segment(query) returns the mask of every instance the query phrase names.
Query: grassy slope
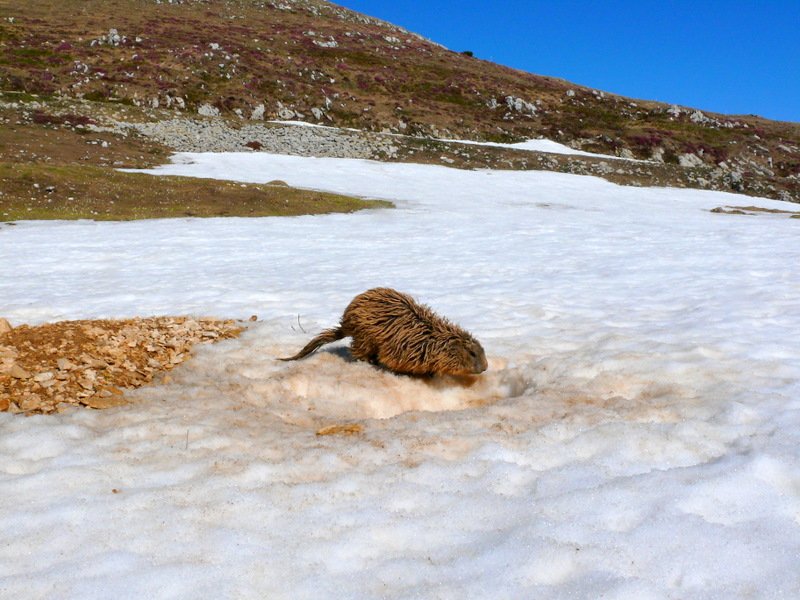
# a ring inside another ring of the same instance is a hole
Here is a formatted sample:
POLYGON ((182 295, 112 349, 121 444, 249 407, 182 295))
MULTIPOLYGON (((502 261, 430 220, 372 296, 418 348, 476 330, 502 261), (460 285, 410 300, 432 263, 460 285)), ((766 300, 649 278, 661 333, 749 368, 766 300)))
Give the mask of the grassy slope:
POLYGON ((56 101, 51 108, 33 113, 49 117, 33 122, 22 118, 22 113, 7 107, 0 108, 0 220, 61 219, 126 220, 142 218, 236 216, 258 217, 347 212, 367 208, 388 207, 389 203, 292 188, 285 185, 257 185, 121 172, 117 168, 146 168, 165 162, 171 150, 140 137, 121 137, 106 133, 96 133, 82 127, 89 118, 69 112, 73 117, 53 116, 56 101))
POLYGON ((238 216, 242 217, 289 216, 335 212, 350 212, 355 210, 391 206, 385 202, 366 200, 313 191, 301 190, 278 184, 244 184, 207 179, 157 176, 123 172, 105 167, 22 163, 0 163, 0 183, 4 192, 0 204, 0 218, 7 221, 38 219, 62 219, 127 220, 145 218, 238 216))

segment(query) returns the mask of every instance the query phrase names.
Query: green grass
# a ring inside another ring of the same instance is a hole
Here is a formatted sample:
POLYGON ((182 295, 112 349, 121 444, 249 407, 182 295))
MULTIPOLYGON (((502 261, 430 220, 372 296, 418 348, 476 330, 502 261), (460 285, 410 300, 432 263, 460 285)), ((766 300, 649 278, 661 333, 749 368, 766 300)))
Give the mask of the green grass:
POLYGON ((121 220, 180 217, 212 217, 231 216, 246 217, 289 216, 338 212, 351 212, 362 209, 392 207, 391 203, 294 188, 281 184, 248 184, 197 178, 165 176, 123 172, 105 167, 70 165, 48 165, 29 163, 0 163, 0 221, 67 219, 121 220))

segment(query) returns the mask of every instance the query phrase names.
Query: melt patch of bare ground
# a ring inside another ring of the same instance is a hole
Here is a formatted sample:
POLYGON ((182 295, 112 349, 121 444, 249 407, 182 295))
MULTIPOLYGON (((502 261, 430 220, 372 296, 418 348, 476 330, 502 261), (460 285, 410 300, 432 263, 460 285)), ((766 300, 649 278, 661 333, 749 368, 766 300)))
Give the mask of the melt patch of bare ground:
POLYGON ((48 414, 78 407, 100 409, 127 404, 126 392, 141 386, 161 381, 168 377, 166 373, 189 357, 191 349, 197 344, 207 344, 238 336, 245 327, 243 322, 210 318, 169 317, 154 317, 119 320, 94 320, 64 321, 35 326, 21 325, 12 329, 5 320, 0 319, 0 411, 33 414, 48 414))
POLYGON ((792 219, 800 218, 800 212, 787 210, 775 209, 771 209, 754 206, 730 206, 726 207, 718 207, 711 210, 712 213, 725 214, 752 215, 751 216, 762 213, 785 215, 792 219))

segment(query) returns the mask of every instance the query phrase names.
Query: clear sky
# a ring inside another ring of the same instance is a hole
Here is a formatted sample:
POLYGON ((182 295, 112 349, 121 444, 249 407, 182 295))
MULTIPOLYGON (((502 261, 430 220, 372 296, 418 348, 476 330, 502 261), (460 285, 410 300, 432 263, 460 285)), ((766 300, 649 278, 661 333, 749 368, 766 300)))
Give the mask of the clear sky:
POLYGON ((557 77, 589 87, 634 98, 661 101, 724 114, 755 114, 772 119, 800 122, 800 0, 761 1, 667 0, 654 1, 516 0, 447 0, 422 2, 415 0, 335 0, 336 4, 394 23, 457 51, 471 50, 476 57, 538 74, 557 77))

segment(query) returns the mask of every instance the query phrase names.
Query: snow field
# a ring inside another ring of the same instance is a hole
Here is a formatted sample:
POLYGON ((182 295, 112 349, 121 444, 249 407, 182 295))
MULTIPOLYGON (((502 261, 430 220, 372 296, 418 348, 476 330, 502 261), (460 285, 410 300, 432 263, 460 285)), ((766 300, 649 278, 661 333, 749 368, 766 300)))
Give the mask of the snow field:
POLYGON ((23 419, 0 413, 0 596, 35 598, 323 598, 800 598, 800 393, 800 328, 797 221, 772 216, 742 217, 707 213, 715 205, 781 204, 708 191, 622 188, 598 179, 539 172, 461 171, 438 167, 249 154, 184 155, 156 172, 267 182, 278 178, 292 185, 394 200, 399 209, 291 219, 195 219, 126 223, 26 223, 0 228, 0 261, 14 265, 0 282, 0 307, 13 324, 57 319, 183 314, 262 318, 237 339, 201 348, 161 386, 139 389, 129 407, 23 419), (382 372, 349 359, 341 342, 293 364, 273 360, 294 353, 321 329, 334 325, 353 295, 380 284, 406 291, 471 331, 485 346, 491 369, 479 377, 426 382, 382 372), (353 422, 365 429, 356 436, 316 436, 319 427, 353 422))

